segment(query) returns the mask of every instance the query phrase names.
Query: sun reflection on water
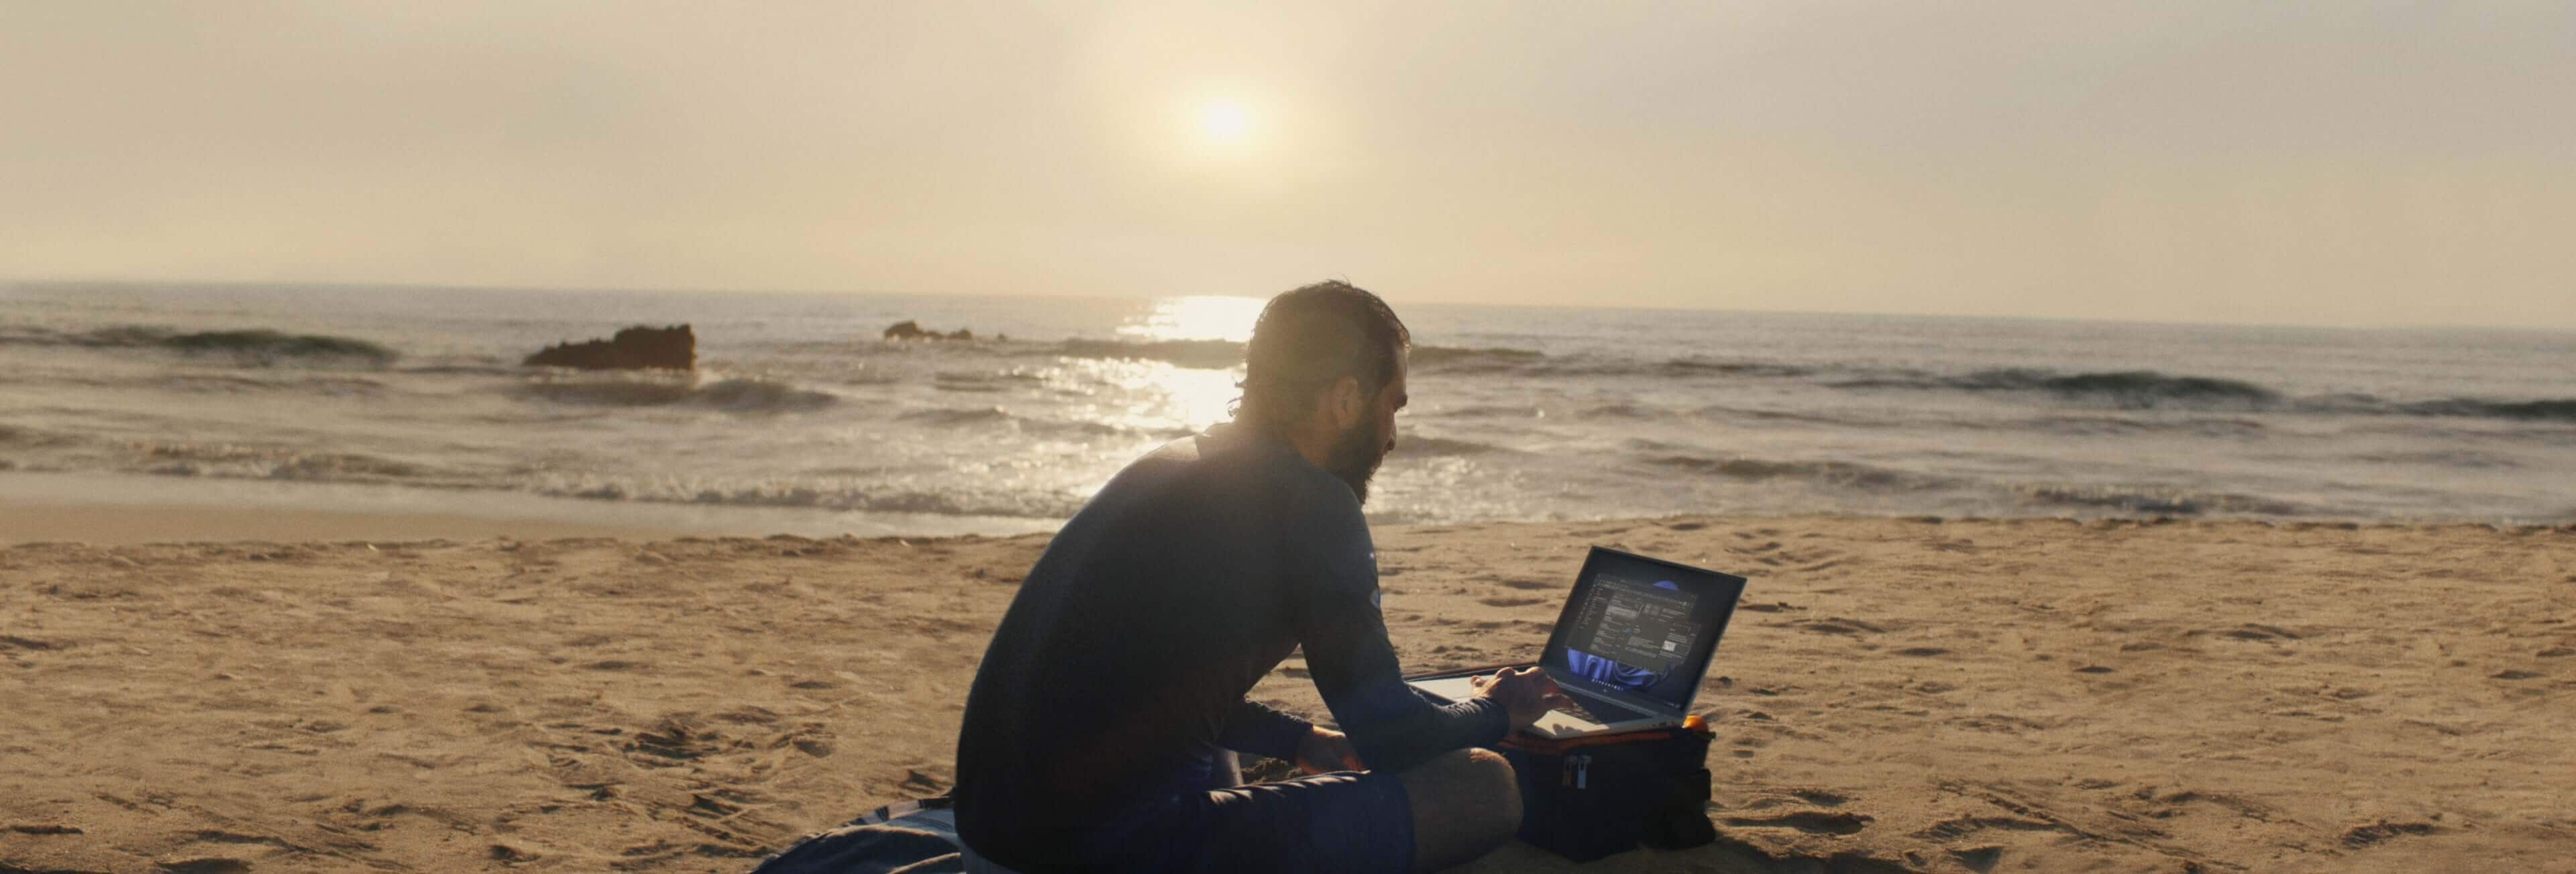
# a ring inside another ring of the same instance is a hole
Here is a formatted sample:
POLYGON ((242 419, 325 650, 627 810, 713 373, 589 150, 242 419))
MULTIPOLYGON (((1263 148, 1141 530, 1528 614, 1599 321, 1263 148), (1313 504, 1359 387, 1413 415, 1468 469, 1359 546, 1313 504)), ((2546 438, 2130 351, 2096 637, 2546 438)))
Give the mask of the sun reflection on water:
POLYGON ((1153 435, 1157 440, 1179 436, 1182 431, 1196 431, 1231 418, 1230 404, 1241 394, 1235 386, 1241 370, 1186 368, 1162 362, 1123 360, 1070 361, 1058 376, 1058 385, 1093 385, 1090 404, 1078 404, 1073 411, 1082 419, 1131 432, 1153 435))
MULTIPOLYGON (((1087 412, 1092 421, 1168 438, 1184 431, 1195 431, 1231 419, 1230 405, 1241 395, 1235 384, 1242 374, 1240 365, 1222 369, 1187 367, 1142 356, 1135 359, 1068 362, 1068 368, 1079 371, 1072 383, 1109 387, 1093 394, 1095 402, 1087 412)), ((1191 296, 1157 299, 1150 310, 1130 318, 1117 332, 1130 342, 1213 341, 1238 343, 1248 340, 1265 299, 1224 296, 1191 296)))
POLYGON ((1225 296, 1187 296, 1157 299, 1151 312, 1133 318, 1118 331, 1125 338, 1157 341, 1172 340, 1220 340, 1243 342, 1250 338, 1255 321, 1267 301, 1260 298, 1225 296))

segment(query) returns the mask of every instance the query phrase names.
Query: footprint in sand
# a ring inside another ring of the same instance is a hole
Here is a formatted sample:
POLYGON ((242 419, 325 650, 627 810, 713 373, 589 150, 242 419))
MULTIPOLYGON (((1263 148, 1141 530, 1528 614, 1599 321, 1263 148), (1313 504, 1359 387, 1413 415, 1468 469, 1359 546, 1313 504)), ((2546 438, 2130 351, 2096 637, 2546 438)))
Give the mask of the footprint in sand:
POLYGON ((1945 851, 1959 862, 1961 866, 1975 872, 1985 872, 1993 870, 1999 864, 2005 848, 1997 845, 1987 845, 1970 848, 1950 848, 1945 851))
POLYGON ((1529 606, 1543 603, 1542 599, 1532 598, 1492 597, 1479 600, 1482 605, 1501 608, 1512 608, 1529 606))
POLYGON ((2401 836, 2434 834, 2440 832, 2441 828, 2430 823, 2420 822, 2393 823, 2383 820, 2372 824, 2350 827, 2342 833, 2341 839, 2345 846, 2354 849, 2364 849, 2401 836))
POLYGON ((2043 831, 2062 830, 2064 826, 2048 821, 2005 816, 1967 816, 1944 820, 1913 833, 1914 838, 1930 841, 1944 842, 1989 829, 2016 831, 2043 831))
POLYGON ((6 829, 10 832, 29 835, 80 835, 85 834, 84 830, 76 826, 52 824, 13 824, 6 829))
POLYGON ((2283 640, 2299 640, 2300 635, 2275 626, 2248 623, 2236 629, 2220 632, 2219 636, 2242 640, 2272 642, 2283 640))
POLYGON ((1861 621, 1838 617, 1795 623, 1794 627, 1802 630, 1819 633, 1855 635, 1866 633, 1872 634, 1883 633, 1884 629, 1861 621))
POLYGON ((1789 828, 1811 834, 1851 835, 1862 831, 1873 818, 1864 815, 1843 811, 1809 810, 1762 817, 1730 817, 1723 821, 1730 826, 1765 828, 1789 828))

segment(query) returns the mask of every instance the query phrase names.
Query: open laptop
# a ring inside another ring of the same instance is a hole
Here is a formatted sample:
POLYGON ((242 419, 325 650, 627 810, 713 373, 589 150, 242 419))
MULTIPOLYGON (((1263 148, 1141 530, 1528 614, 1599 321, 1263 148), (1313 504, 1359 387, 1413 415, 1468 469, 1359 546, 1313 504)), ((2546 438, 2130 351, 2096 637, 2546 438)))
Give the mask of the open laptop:
MULTIPOLYGON (((1715 648, 1748 582, 1743 578, 1596 546, 1590 551, 1538 664, 1579 707, 1550 711, 1525 732, 1557 739, 1681 724, 1707 672, 1715 648)), ((1474 696, 1473 674, 1411 680, 1408 685, 1453 703, 1474 696)))

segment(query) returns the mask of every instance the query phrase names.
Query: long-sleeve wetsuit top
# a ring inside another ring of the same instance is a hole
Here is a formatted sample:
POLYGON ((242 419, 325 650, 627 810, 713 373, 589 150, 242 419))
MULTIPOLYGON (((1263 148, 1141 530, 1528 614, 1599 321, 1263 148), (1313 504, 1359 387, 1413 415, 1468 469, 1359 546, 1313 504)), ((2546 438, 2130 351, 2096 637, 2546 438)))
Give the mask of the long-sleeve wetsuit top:
POLYGON ((1244 699, 1251 687, 1301 644, 1313 681, 1367 768, 1398 771, 1445 751, 1497 742, 1509 727, 1500 704, 1482 698, 1445 706, 1405 687, 1378 608, 1374 545, 1352 489, 1283 442, 1223 426, 1161 447, 1120 472, 1061 529, 1025 580, 986 652, 968 697, 957 753, 956 816, 965 842, 991 861, 1023 870, 1059 865, 1101 825, 1182 792, 1209 789, 1211 762, 1221 749, 1290 759, 1309 722, 1244 699))

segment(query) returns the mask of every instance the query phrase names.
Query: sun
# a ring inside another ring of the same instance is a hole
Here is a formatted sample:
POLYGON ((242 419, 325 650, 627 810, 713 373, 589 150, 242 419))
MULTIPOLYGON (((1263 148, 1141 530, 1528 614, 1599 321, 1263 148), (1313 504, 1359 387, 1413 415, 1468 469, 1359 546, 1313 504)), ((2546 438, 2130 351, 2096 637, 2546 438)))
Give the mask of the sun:
POLYGON ((1248 140, 1252 132, 1253 122, 1251 115, 1244 105, 1228 98, 1208 101, 1200 107, 1198 122, 1202 138, 1210 144, 1228 146, 1240 145, 1248 140))

